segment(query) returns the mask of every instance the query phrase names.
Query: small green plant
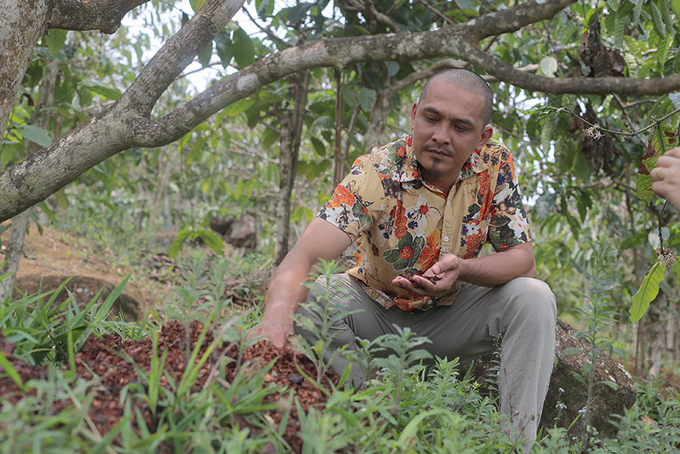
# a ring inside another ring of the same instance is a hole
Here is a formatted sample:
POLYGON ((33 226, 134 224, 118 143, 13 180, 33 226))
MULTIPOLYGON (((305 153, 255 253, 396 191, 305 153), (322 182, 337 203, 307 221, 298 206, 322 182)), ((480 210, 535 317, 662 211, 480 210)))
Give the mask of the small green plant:
MULTIPOLYGON (((318 266, 319 277, 317 281, 304 284, 315 291, 320 303, 308 302, 302 304, 309 314, 307 317, 297 314, 292 318, 316 339, 313 345, 303 338, 298 339, 299 348, 315 363, 317 372, 316 381, 320 383, 329 366, 339 355, 344 354, 345 348, 332 350, 330 348, 334 337, 332 330, 333 325, 339 323, 347 316, 357 311, 340 310, 332 306, 331 301, 340 299, 342 297, 351 297, 350 291, 348 287, 334 283, 333 276, 339 273, 339 267, 336 262, 322 260, 318 266)), ((345 380, 349 373, 349 369, 342 374, 345 380)), ((351 364, 347 367, 352 368, 351 364)))
POLYGON ((82 309, 71 295, 60 304, 55 303, 57 297, 64 289, 70 279, 66 279, 55 291, 44 292, 29 296, 23 295, 6 304, 0 305, 0 327, 7 341, 16 343, 15 354, 34 364, 40 364, 46 361, 66 361, 69 357, 69 352, 73 350, 78 351, 89 335, 95 332, 100 333, 115 325, 124 326, 124 322, 108 320, 112 307, 128 281, 129 275, 108 295, 104 302, 98 305, 101 289, 83 309, 82 309))
POLYGON ((589 267, 575 265, 587 280, 588 284, 584 298, 584 307, 573 309, 581 315, 586 329, 576 332, 576 337, 585 338, 588 342, 589 348, 585 352, 578 348, 567 349, 563 350, 563 355, 586 353, 588 358, 583 365, 583 374, 576 373, 575 377, 586 385, 586 404, 579 412, 579 416, 583 422, 583 430, 580 442, 582 450, 590 446, 595 434, 591 422, 592 405, 594 397, 594 387, 597 383, 617 389, 617 385, 610 381, 596 381, 595 366, 603 353, 609 353, 613 352, 613 345, 608 336, 616 325, 617 308, 611 300, 610 293, 617 283, 609 280, 612 262, 617 253, 616 249, 604 238, 592 244, 592 261, 589 267))
POLYGON ((371 366, 380 369, 378 376, 386 380, 394 381, 393 407, 391 412, 393 416, 398 415, 401 402, 402 386, 407 375, 414 375, 424 372, 426 367, 422 362, 433 357, 430 353, 418 347, 426 343, 432 343, 429 339, 415 335, 409 328, 403 328, 395 325, 396 334, 386 334, 378 337, 372 341, 370 350, 374 353, 387 353, 387 357, 375 357, 371 362, 371 366))

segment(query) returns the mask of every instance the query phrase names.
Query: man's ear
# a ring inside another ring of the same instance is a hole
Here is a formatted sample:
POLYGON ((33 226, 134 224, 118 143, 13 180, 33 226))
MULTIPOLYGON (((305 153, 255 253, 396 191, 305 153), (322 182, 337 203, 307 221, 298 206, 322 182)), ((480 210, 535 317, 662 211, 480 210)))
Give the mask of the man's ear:
POLYGON ((477 145, 476 149, 480 151, 492 136, 493 134, 493 129, 490 125, 486 125, 483 130, 481 136, 480 140, 477 145))
POLYGON ((419 103, 415 102, 414 103, 412 107, 411 120, 411 125, 413 129, 414 127, 414 126, 416 115, 418 104, 419 103))

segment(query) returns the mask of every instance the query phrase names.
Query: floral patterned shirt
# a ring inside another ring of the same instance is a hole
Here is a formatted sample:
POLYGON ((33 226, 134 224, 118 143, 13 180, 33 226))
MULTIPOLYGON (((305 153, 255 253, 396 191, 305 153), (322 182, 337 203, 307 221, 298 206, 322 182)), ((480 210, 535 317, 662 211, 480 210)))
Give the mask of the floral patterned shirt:
POLYGON ((487 240, 499 251, 530 241, 529 226, 520 193, 512 156, 506 147, 491 139, 481 151, 475 151, 464 165, 448 195, 421 179, 419 167, 412 146, 412 136, 406 136, 358 158, 354 163, 349 174, 337 187, 326 205, 321 208, 317 216, 340 228, 357 244, 356 266, 347 272, 360 281, 369 295, 386 308, 396 305, 406 311, 429 309, 433 305, 451 305, 462 283, 457 284, 450 295, 438 298, 424 297, 410 293, 391 284, 394 278, 407 272, 422 274, 445 254, 452 253, 466 259, 477 257, 487 240))

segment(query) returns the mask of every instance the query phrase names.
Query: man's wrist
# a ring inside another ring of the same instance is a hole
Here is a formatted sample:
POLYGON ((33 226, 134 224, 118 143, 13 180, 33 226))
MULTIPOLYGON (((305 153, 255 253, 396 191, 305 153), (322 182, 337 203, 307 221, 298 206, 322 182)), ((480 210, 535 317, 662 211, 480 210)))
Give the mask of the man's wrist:
POLYGON ((278 303, 274 302, 274 303, 267 304, 265 311, 262 318, 263 321, 270 320, 287 320, 294 315, 296 311, 295 307, 285 303, 278 303))

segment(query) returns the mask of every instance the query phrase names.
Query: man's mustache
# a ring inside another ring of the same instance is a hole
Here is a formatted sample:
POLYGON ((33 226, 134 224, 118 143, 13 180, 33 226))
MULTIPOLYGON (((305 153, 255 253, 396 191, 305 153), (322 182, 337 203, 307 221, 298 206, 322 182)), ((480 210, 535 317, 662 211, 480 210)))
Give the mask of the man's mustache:
POLYGON ((445 146, 425 145, 424 148, 425 151, 433 151, 450 157, 453 156, 453 152, 450 148, 445 146))

